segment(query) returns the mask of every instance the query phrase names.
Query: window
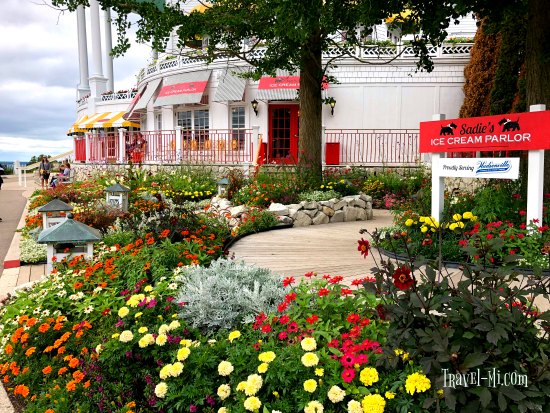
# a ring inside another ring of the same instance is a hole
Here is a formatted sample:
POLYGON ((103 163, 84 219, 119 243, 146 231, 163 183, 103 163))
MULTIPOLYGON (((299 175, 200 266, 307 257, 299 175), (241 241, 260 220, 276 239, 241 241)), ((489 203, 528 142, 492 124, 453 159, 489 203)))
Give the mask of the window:
POLYGON ((185 143, 192 148, 196 148, 201 147, 205 139, 208 139, 209 135, 208 133, 209 127, 209 112, 208 108, 203 110, 193 110, 181 111, 176 113, 176 119, 177 125, 181 127, 185 147, 185 143))
POLYGON ((233 146, 241 150, 244 146, 245 136, 245 110, 244 106, 237 106, 231 108, 231 124, 232 146, 233 146))
POLYGON ((155 124, 156 130, 160 131, 163 129, 162 120, 162 114, 160 113, 156 114, 155 115, 155 124))

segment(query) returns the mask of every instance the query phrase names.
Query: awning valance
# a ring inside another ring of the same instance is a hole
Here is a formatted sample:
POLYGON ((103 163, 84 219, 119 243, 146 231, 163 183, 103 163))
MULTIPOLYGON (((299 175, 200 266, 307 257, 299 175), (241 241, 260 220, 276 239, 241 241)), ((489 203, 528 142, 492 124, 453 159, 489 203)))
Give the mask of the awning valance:
POLYGON ((78 125, 80 129, 107 128, 132 127, 138 128, 141 126, 139 124, 131 121, 126 120, 122 117, 127 112, 123 111, 118 112, 107 112, 95 114, 88 119, 78 125))
POLYGON ((213 100, 215 102, 230 102, 241 101, 243 100, 246 83, 246 79, 239 76, 239 75, 247 70, 244 68, 235 68, 233 69, 227 69, 220 75, 215 96, 213 100))
POLYGON ((126 115, 128 115, 124 117, 127 119, 131 119, 134 111, 135 107, 143 94, 147 87, 147 85, 143 85, 138 91, 132 100, 126 111, 126 115))
POLYGON ((146 109, 149 102, 157 90, 159 86, 163 79, 155 79, 147 84, 146 88, 142 92, 139 99, 132 110, 137 110, 146 109))
POLYGON ((70 128, 67 133, 67 135, 71 135, 77 133, 81 133, 86 132, 86 130, 79 127, 79 125, 88 119, 88 115, 84 115, 80 117, 75 121, 75 122, 70 128))
POLYGON ((257 99, 270 101, 275 100, 294 100, 298 99, 298 91, 300 87, 300 76, 294 76, 284 75, 275 77, 263 76, 259 82, 257 99))
POLYGON ((200 103, 207 86, 211 70, 202 71, 182 74, 164 78, 163 85, 153 106, 159 106, 181 104, 193 104, 200 103))

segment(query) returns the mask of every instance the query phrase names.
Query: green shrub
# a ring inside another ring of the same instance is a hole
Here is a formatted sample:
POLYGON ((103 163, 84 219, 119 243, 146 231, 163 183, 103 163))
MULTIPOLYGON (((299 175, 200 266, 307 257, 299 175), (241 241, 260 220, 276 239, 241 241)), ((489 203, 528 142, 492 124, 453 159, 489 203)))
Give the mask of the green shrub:
POLYGON ((47 257, 46 246, 45 244, 38 244, 32 235, 28 235, 26 236, 22 236, 20 242, 20 261, 29 264, 33 264, 46 261, 47 257))
POLYGON ((264 210, 252 209, 249 213, 245 214, 241 217, 241 224, 234 229, 235 235, 241 235, 255 233, 271 228, 277 225, 279 222, 275 216, 271 212, 264 210))
POLYGON ((107 246, 113 246, 117 245, 123 246, 127 245, 131 243, 136 239, 136 235, 130 231, 117 231, 111 228, 107 233, 102 240, 107 246))
POLYGON ((213 261, 209 268, 199 267, 189 267, 176 270, 176 279, 180 286, 177 294, 177 301, 187 303, 182 308, 179 314, 189 325, 199 328, 206 334, 210 334, 221 329, 232 329, 240 327, 244 323, 249 323, 253 321, 255 316, 260 313, 275 313, 280 302, 284 301, 285 289, 281 288, 281 279, 272 275, 269 270, 248 265, 243 262, 236 262, 223 259, 213 261))

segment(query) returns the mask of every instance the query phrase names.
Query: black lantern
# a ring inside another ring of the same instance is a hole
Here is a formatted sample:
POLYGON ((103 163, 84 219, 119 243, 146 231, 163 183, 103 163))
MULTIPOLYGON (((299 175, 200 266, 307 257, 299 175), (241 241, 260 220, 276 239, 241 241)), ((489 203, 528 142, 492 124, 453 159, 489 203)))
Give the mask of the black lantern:
POLYGON ((255 99, 251 101, 251 105, 257 117, 258 115, 258 101, 255 99))

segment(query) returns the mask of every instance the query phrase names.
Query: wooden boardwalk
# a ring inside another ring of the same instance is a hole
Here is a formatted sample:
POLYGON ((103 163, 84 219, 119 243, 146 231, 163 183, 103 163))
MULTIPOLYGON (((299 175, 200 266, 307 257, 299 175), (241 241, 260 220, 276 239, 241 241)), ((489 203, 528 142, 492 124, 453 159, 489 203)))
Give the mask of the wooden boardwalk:
POLYGON ((359 254, 357 241, 361 238, 369 239, 367 234, 359 235, 359 229, 367 229, 372 232, 376 228, 391 226, 392 222, 392 214, 386 210, 374 210, 374 219, 367 221, 346 222, 276 230, 250 235, 236 242, 230 249, 230 256, 243 260, 247 263, 270 269, 273 273, 289 276, 301 276, 309 271, 313 271, 319 274, 342 275, 346 279, 360 278, 371 274, 369 270, 376 264, 370 256, 366 259, 359 254))

